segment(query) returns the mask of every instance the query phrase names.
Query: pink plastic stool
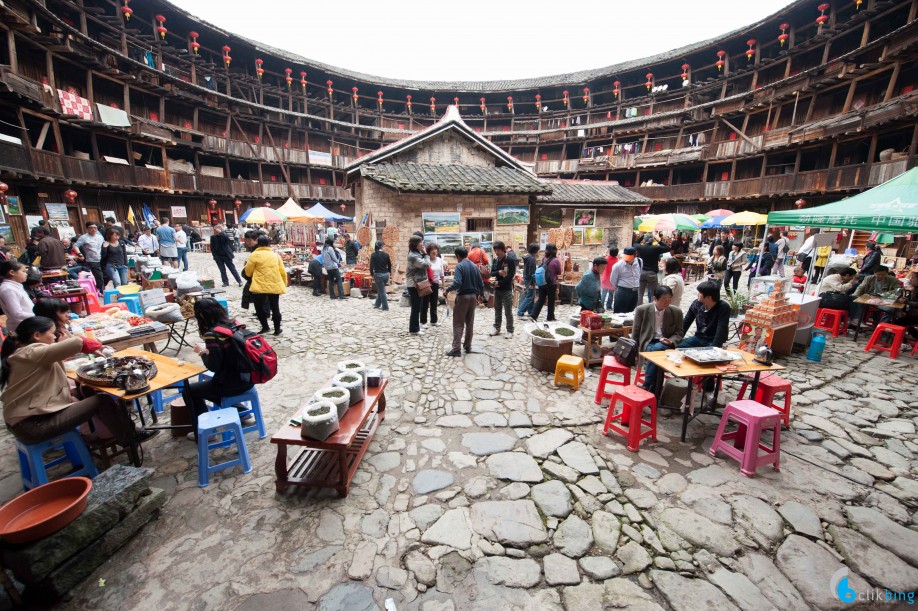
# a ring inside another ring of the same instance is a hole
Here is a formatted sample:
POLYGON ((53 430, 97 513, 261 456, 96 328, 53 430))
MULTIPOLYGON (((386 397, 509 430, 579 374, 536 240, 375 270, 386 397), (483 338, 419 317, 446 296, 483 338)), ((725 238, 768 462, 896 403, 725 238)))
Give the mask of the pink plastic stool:
MULTIPOLYGON (((754 400, 781 412, 785 427, 790 427, 790 419, 792 388, 791 383, 775 374, 761 375, 754 400), (775 396, 782 393, 784 394, 783 406, 775 402, 775 396)), ((740 400, 745 398, 746 391, 753 378, 753 374, 748 374, 740 389, 737 399, 740 400)))
POLYGON ((614 393, 605 390, 607 384, 619 386, 628 386, 631 382, 631 368, 621 363, 613 356, 610 355, 603 358, 597 389, 594 400, 596 404, 601 405, 603 400, 611 398, 614 393), (610 376, 619 375, 623 376, 621 381, 611 379, 610 376))
POLYGON ((781 414, 776 410, 751 400, 738 400, 729 403, 726 407, 709 453, 713 458, 719 449, 740 463, 741 473, 748 477, 754 477, 758 466, 772 464, 775 471, 779 470, 780 446, 781 414), (772 446, 769 447, 760 442, 762 431, 772 430, 772 446), (738 424, 737 431, 725 433, 726 426, 731 419, 738 424), (727 441, 734 441, 731 446, 727 441), (763 450, 763 455, 758 451, 763 450))
POLYGON ((88 272, 80 272, 77 282, 87 293, 98 295, 99 293, 94 277, 88 272))

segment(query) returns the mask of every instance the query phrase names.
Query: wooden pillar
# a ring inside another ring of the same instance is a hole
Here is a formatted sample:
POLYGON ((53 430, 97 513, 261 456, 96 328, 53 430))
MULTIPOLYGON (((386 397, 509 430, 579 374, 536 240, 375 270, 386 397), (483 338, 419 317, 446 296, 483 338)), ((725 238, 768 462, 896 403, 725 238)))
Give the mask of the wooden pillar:
POLYGON ((897 82, 901 66, 901 62, 897 61, 894 65, 893 71, 888 84, 884 98, 883 102, 888 102, 893 96, 897 82))
POLYGON ((18 62, 14 30, 6 30, 8 52, 10 65, 12 73, 18 73, 18 62))

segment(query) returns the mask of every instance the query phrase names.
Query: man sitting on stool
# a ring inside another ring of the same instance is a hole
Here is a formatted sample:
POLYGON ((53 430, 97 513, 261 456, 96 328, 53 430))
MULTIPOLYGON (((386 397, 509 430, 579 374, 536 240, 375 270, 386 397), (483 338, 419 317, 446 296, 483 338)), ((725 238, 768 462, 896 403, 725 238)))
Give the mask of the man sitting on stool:
MULTIPOLYGON (((656 286, 653 292, 653 302, 639 306, 635 311, 632 338, 636 343, 639 352, 650 351, 662 351, 675 348, 683 337, 683 314, 681 309, 671 304, 673 299, 673 293, 669 286, 656 286)), ((646 367, 643 388, 649 391, 653 392, 655 388, 656 377, 659 369, 654 363, 648 362, 646 367)))
MULTIPOLYGON (((728 337, 728 329, 731 310, 729 304, 721 300, 719 287, 717 283, 710 281, 706 281, 699 284, 697 288, 698 293, 697 300, 692 303, 683 321, 683 329, 687 330, 694 321, 696 325, 696 334, 681 341, 679 348, 714 347, 722 347, 728 337)), ((708 393, 714 389, 714 381, 713 377, 706 377, 704 383, 703 390, 708 393)))

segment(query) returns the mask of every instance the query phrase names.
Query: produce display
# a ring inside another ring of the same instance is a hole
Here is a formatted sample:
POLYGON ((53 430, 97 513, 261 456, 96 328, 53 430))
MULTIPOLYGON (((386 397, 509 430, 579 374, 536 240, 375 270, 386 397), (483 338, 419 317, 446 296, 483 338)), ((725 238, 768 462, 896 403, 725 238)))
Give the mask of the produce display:
POLYGON ((84 336, 104 343, 130 338, 132 330, 152 322, 149 318, 135 315, 129 311, 118 308, 110 308, 104 312, 92 314, 84 318, 74 320, 70 326, 71 333, 77 336, 84 336))
POLYGON ((545 323, 530 323, 525 326, 524 331, 531 339, 533 344, 543 346, 556 346, 564 342, 579 341, 582 335, 582 331, 562 322, 556 321, 545 323))
POLYGON ((121 388, 129 392, 138 392, 146 388, 150 379, 156 376, 158 372, 155 364, 152 360, 142 357, 108 357, 110 358, 99 359, 79 367, 76 371, 77 378, 81 381, 88 383, 121 388))

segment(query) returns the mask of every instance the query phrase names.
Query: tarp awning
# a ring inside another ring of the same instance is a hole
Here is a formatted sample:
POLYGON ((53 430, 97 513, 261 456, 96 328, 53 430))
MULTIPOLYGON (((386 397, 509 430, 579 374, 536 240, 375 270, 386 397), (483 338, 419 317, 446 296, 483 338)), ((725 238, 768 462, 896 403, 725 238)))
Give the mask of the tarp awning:
POLYGON ((918 168, 914 168, 897 177, 866 191, 835 203, 806 209, 773 212, 768 215, 768 224, 774 226, 800 226, 843 228, 872 231, 883 231, 893 233, 901 233, 918 229, 918 168))
POLYGON ((292 198, 288 198, 287 201, 276 211, 287 217, 288 222, 301 223, 319 223, 324 222, 324 217, 314 216, 309 214, 298 205, 292 198))
POLYGON ((314 217, 319 217, 329 221, 341 222, 346 221, 352 221, 353 218, 335 213, 327 209, 320 203, 317 203, 307 210, 306 211, 306 215, 314 217))

